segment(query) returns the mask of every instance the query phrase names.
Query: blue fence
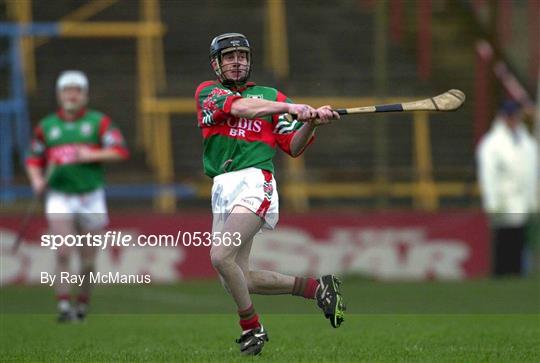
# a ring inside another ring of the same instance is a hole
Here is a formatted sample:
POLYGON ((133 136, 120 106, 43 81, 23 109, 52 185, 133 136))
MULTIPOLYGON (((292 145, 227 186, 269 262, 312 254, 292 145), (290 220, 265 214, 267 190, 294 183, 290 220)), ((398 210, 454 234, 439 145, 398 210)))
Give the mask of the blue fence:
MULTIPOLYGON (((18 154, 21 163, 25 162, 24 157, 30 141, 31 135, 28 105, 25 89, 25 81, 23 69, 23 61, 21 51, 21 41, 24 36, 46 36, 50 37, 61 36, 59 23, 33 23, 24 25, 8 22, 0 22, 0 37, 8 38, 8 48, 6 52, 0 54, 0 68, 9 68, 9 98, 0 100, 0 202, 14 201, 18 198, 27 198, 32 196, 32 192, 29 186, 18 186, 13 184, 15 155, 18 154)), ((154 198, 165 191, 173 194, 180 199, 187 198, 193 198, 196 194, 196 190, 192 187, 180 184, 162 185, 144 184, 114 185, 107 187, 107 193, 110 198, 117 199, 131 198, 142 199, 154 198)))
POLYGON ((12 200, 15 196, 10 190, 13 180, 15 152, 19 155, 20 161, 23 162, 24 154, 30 140, 30 124, 28 106, 25 88, 25 81, 23 69, 23 61, 21 51, 21 43, 22 37, 30 35, 37 36, 59 36, 59 23, 36 23, 25 25, 6 22, 0 22, 0 36, 8 39, 8 50, 0 55, 0 68, 9 67, 9 86, 8 98, 0 100, 0 184, 2 188, 0 195, 0 201, 12 200))

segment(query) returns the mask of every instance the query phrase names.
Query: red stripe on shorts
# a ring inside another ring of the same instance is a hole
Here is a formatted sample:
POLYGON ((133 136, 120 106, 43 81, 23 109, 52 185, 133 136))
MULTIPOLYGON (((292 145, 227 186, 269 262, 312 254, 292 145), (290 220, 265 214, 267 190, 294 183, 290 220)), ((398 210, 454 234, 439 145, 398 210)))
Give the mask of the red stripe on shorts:
POLYGON ((263 185, 264 191, 265 196, 263 201, 258 209, 256 213, 259 217, 263 218, 266 214, 270 206, 271 202, 271 197, 273 193, 272 176, 272 175, 269 171, 265 170, 261 170, 263 174, 264 178, 265 181, 263 185), (266 197, 268 193, 269 197, 266 197))

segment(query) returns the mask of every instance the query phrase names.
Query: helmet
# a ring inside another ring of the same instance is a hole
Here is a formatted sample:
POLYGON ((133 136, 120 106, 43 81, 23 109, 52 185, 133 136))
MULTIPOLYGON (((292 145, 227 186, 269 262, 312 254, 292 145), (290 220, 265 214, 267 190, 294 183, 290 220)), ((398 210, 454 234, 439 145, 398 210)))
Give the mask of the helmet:
POLYGON ((56 87, 58 91, 62 90, 64 88, 70 86, 74 86, 79 87, 84 90, 88 90, 88 80, 86 76, 83 72, 76 70, 69 70, 61 73, 57 80, 56 87))
POLYGON ((226 86, 244 85, 249 78, 251 71, 251 48, 248 39, 243 34, 237 33, 225 33, 214 38, 211 43, 210 48, 210 59, 212 63, 212 66, 219 80, 226 86), (248 59, 246 74, 242 79, 236 80, 228 79, 222 70, 222 58, 223 54, 237 50, 243 51, 247 52, 247 61, 248 59))

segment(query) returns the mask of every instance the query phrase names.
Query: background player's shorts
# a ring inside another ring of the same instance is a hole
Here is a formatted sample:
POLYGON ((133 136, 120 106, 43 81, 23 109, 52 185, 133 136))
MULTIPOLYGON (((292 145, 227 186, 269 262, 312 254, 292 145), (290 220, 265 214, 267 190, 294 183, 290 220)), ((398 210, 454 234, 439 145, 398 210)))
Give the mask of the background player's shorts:
POLYGON ((222 174, 214 177, 212 191, 213 231, 219 231, 228 216, 231 212, 234 206, 240 205, 245 207, 264 219, 263 229, 274 229, 278 221, 279 215, 279 200, 274 177, 270 172, 256 168, 248 168, 241 170, 222 174))
POLYGON ((107 210, 104 190, 101 188, 91 192, 82 194, 68 194, 52 190, 47 193, 45 205, 45 211, 48 220, 69 219, 74 219, 78 226, 86 231, 94 231, 102 229, 107 225, 109 220, 107 210))

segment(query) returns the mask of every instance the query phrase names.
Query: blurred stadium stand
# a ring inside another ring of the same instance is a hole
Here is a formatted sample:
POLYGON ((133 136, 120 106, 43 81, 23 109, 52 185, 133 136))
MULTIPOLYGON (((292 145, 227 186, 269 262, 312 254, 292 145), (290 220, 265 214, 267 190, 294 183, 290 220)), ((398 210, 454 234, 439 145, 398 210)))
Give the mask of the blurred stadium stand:
MULTIPOLYGON (((122 0, 41 2, 5 0, 1 12, 8 21, 24 21, 20 3, 27 4, 27 19, 36 22, 78 21, 87 22, 154 22, 165 25, 164 37, 141 34, 136 37, 63 37, 69 30, 45 42, 41 37, 24 46, 26 83, 30 118, 33 124, 56 107, 54 81, 61 70, 77 68, 87 72, 90 79, 91 106, 110 114, 125 133, 134 155, 129 162, 109 168, 108 178, 119 194, 147 203, 136 196, 155 197, 154 206, 164 212, 183 206, 207 205, 210 181, 202 174, 200 133, 196 126, 191 98, 198 83, 213 77, 208 62, 208 46, 212 37, 223 32, 238 31, 247 35, 253 45, 254 61, 252 80, 260 84, 277 86, 294 99, 324 97, 335 104, 352 97, 366 104, 376 101, 381 104, 387 98, 412 99, 435 95, 451 88, 461 88, 469 97, 463 108, 457 113, 420 115, 404 114, 349 117, 319 132, 317 141, 301 160, 291 161, 279 156, 277 177, 280 182, 286 208, 301 210, 311 207, 369 207, 435 209, 442 207, 470 207, 479 204, 474 174, 475 42, 482 37, 494 44, 497 55, 507 61, 520 80, 526 78, 529 71, 528 55, 535 43, 507 41, 504 47, 498 47, 496 27, 488 22, 498 13, 493 10, 484 27, 481 19, 491 6, 474 1, 334 1, 178 1, 132 1, 122 0), (176 100, 173 113, 153 111, 156 104, 145 107, 145 100, 176 100), (289 52, 280 65, 271 62, 269 54, 284 44, 289 52), (282 35, 267 22, 284 23, 282 35), (159 184, 171 187, 159 190, 159 184), (35 69, 28 66, 33 58, 35 69)), ((15 196, 25 195, 20 190, 27 182, 20 164, 16 162, 14 179, 4 182, 3 187, 17 186, 15 196)), ((512 19, 516 25, 537 2, 512 2, 512 19)), ((488 107, 501 94, 499 86, 486 93, 488 107)), ((531 38, 527 26, 514 28, 514 37, 531 38)), ((1 85, 9 85, 7 61, 2 61, 1 85)), ((8 46, 5 38, 0 41, 3 56, 8 46)), ((1 97, 7 96, 9 90, 2 86, 1 97)))

